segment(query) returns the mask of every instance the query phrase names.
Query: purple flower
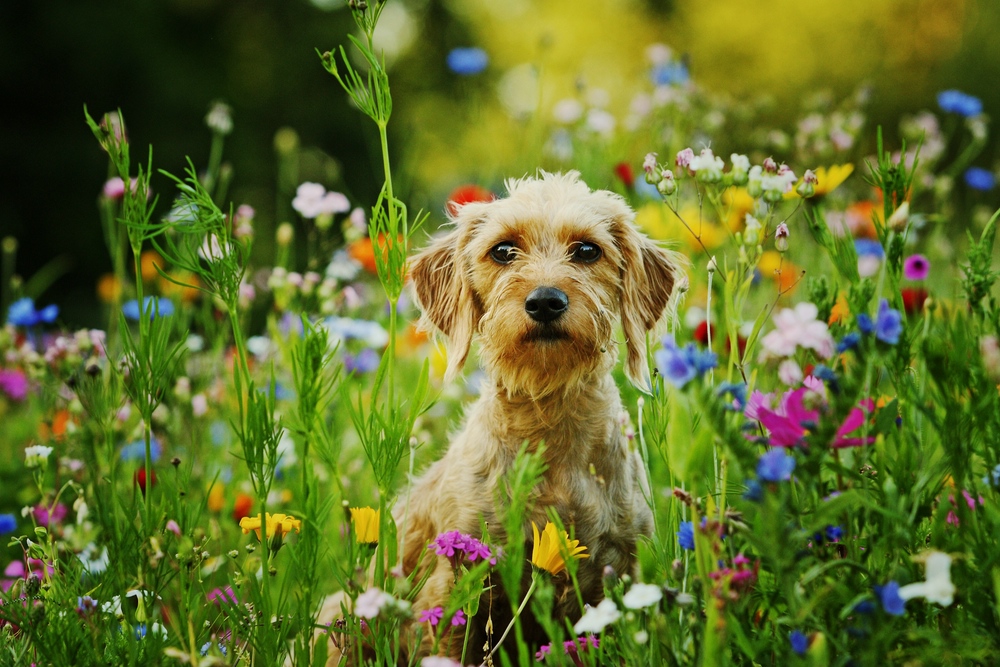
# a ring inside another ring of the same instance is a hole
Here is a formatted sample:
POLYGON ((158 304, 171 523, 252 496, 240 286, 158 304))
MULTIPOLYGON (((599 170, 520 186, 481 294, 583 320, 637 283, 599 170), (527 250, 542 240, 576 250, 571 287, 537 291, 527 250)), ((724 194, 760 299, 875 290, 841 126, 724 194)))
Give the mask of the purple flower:
POLYGON ((895 580, 891 580, 884 586, 875 586, 874 590, 880 601, 885 612, 891 615, 900 616, 905 613, 905 601, 900 597, 899 590, 899 584, 895 580))
POLYGON ((978 167, 970 167, 964 174, 964 179, 966 183, 970 188, 981 191, 990 191, 996 186, 996 178, 992 172, 978 167))
POLYGON ((345 354, 344 359, 344 368, 347 373, 355 373, 359 374, 370 373, 378 368, 380 361, 380 356, 376 351, 370 348, 365 348, 356 355, 345 354))
POLYGON ((98 602, 89 596, 78 597, 78 604, 75 611, 81 616, 85 616, 98 609, 98 602))
POLYGON ((717 365, 717 356, 712 352, 698 350, 694 343, 689 343, 683 348, 678 347, 672 335, 668 335, 663 338, 663 347, 654 354, 657 367, 667 381, 677 388, 681 388, 691 380, 703 374, 717 365))
POLYGON ((928 276, 930 267, 928 259, 924 255, 916 254, 907 258, 904 262, 904 277, 909 280, 924 280, 928 276))
POLYGON ((763 488, 757 479, 749 479, 746 483, 746 489, 742 495, 742 498, 750 502, 760 502, 764 496, 763 488))
POLYGON ((693 521, 682 521, 677 532, 678 542, 683 549, 692 551, 695 549, 693 521))
POLYGON ((791 475, 796 466, 795 458, 787 454, 783 449, 775 448, 762 455, 758 461, 757 470, 757 474, 760 479, 766 482, 776 482, 787 481, 791 479, 791 475))
POLYGON ((436 554, 444 556, 452 560, 453 566, 466 559, 473 562, 478 559, 487 560, 492 564, 496 565, 496 557, 486 545, 469 535, 464 534, 458 531, 450 531, 440 534, 428 545, 428 549, 434 550, 436 554))
POLYGON ((421 611, 418 617, 418 622, 422 623, 429 622, 432 626, 436 626, 443 618, 444 611, 442 607, 438 606, 433 608, 421 611))
POLYGON ((842 537, 845 531, 840 526, 832 525, 828 525, 825 529, 825 535, 827 540, 831 542, 838 542, 842 537))
POLYGON ((894 345, 898 343, 899 337, 902 331, 902 315, 899 311, 890 308, 886 299, 881 299, 875 321, 875 334, 877 339, 889 344, 894 345))
POLYGON ((23 297, 9 306, 7 317, 7 323, 15 326, 28 327, 36 326, 41 323, 52 323, 58 315, 59 310, 57 306, 53 304, 45 307, 40 310, 36 310, 33 299, 29 297, 23 297))
POLYGON ((0 389, 11 398, 17 401, 22 401, 26 398, 28 391, 28 382, 24 373, 18 370, 10 370, 4 369, 0 371, 0 389))
POLYGON ((485 70, 489 62, 489 58, 487 54, 483 49, 474 47, 454 48, 448 53, 447 60, 447 66, 454 73, 465 76, 477 74, 485 70))
POLYGON ((957 90, 952 89, 939 92, 937 98, 938 104, 943 111, 956 113, 964 117, 969 117, 979 115, 982 111, 982 103, 980 99, 957 90))
POLYGON ((798 630, 794 630, 790 633, 789 637, 792 649, 797 655, 805 655, 808 645, 808 637, 798 630))
POLYGON ((218 605, 224 603, 234 605, 238 605, 238 600, 231 586, 227 586, 224 588, 214 588, 207 596, 207 600, 218 605))
POLYGON ((467 619, 466 619, 462 610, 457 610, 450 620, 451 626, 462 626, 466 625, 467 619))

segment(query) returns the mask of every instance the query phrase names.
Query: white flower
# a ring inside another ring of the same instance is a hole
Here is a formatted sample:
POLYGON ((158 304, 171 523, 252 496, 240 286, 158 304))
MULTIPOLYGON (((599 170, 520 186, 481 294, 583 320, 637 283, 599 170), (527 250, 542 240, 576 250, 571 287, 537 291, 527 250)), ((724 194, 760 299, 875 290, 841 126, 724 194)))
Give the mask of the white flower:
POLYGON ((350 203, 346 196, 338 192, 327 192, 322 185, 310 182, 304 182, 297 188, 296 195, 292 202, 292 207, 305 218, 311 219, 323 214, 345 213, 351 210, 350 203))
POLYGON ((590 129, 600 134, 607 136, 611 135, 615 129, 616 123, 615 117, 607 111, 597 108, 591 108, 587 114, 586 123, 590 129))
POLYGON ((926 581, 904 585, 899 590, 899 595, 904 601, 917 597, 922 597, 941 606, 951 606, 956 589, 951 580, 950 571, 952 557, 945 553, 932 550, 925 558, 925 575, 926 581))
POLYGON ((804 376, 801 368, 797 362, 793 359, 786 359, 780 363, 778 370, 778 377, 784 384, 790 387, 796 386, 803 381, 804 376))
POLYGON ((554 105, 552 113, 554 118, 558 123, 565 124, 571 124, 580 119, 583 113, 583 106, 577 99, 567 98, 561 100, 554 105))
POLYGON ((357 276, 363 266, 354 259, 344 250, 337 250, 334 254, 325 272, 326 277, 344 282, 352 281, 357 276))
POLYGON ((358 616, 369 620, 377 617, 382 608, 392 603, 393 597, 389 594, 376 587, 372 587, 357 597, 354 609, 354 613, 358 616))
POLYGON ((347 340, 354 339, 362 341, 369 347, 377 349, 385 347, 389 340, 388 332, 377 322, 364 320, 339 317, 330 317, 323 321, 323 325, 331 335, 331 345, 340 340, 347 340))
POLYGON ((777 328, 760 339, 765 351, 777 357, 788 357, 794 354, 797 347, 813 349, 825 360, 833 355, 835 344, 825 322, 817 320, 818 310, 814 303, 798 303, 794 309, 781 309, 773 318, 777 328))
POLYGON ((636 583, 623 595, 623 603, 626 608, 631 609, 642 609, 657 604, 662 598, 662 591, 660 587, 652 584, 636 583))
POLYGON ((103 547, 99 553, 94 543, 89 543, 78 556, 83 566, 84 570, 94 575, 102 573, 106 570, 110 562, 107 547, 103 547))
POLYGON ((618 620, 621 616, 620 612, 613 601, 609 599, 604 599, 595 607, 587 606, 585 612, 578 622, 574 626, 574 631, 579 635, 590 633, 596 634, 602 632, 606 626, 618 620))
POLYGON ((724 162, 721 157, 715 156, 713 152, 710 148, 706 148, 701 151, 699 155, 691 159, 688 165, 688 169, 696 174, 699 180, 707 182, 718 182, 722 177, 722 173, 724 166, 724 162))
POLYGON ((46 465, 49 457, 53 451, 52 447, 41 445, 36 445, 25 448, 25 465, 30 468, 46 465))

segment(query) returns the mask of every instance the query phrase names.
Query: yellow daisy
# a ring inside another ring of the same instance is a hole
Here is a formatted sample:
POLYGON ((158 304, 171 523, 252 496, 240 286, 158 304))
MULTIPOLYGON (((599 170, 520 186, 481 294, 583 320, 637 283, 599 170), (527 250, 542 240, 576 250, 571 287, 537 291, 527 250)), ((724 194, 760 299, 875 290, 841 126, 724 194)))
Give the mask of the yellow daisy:
POLYGON ((380 511, 368 507, 352 508, 350 510, 352 526, 355 536, 357 542, 361 544, 377 544, 379 540, 380 511))
MULTIPOLYGON (((268 514, 266 516, 266 530, 269 537, 280 537, 282 538, 293 530, 300 533, 301 527, 301 521, 291 516, 283 514, 268 514)), ((256 533, 258 540, 261 540, 261 531, 262 523, 261 516, 259 515, 252 517, 245 517, 240 520, 240 526, 244 534, 249 534, 252 530, 256 533)))
POLYGON ((548 522, 540 536, 536 523, 532 522, 534 544, 531 559, 532 565, 556 575, 565 569, 564 554, 576 559, 588 558, 589 554, 583 554, 587 547, 579 545, 579 540, 571 540, 565 531, 559 531, 554 523, 548 522))

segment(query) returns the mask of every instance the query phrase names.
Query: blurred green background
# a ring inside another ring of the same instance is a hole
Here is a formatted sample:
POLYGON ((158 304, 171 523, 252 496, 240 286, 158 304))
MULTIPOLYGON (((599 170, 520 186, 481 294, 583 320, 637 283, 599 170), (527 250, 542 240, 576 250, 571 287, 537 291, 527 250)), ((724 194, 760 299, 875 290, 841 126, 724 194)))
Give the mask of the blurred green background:
MULTIPOLYGON (((901 114, 934 107, 938 90, 956 88, 981 98, 987 114, 996 118, 1000 103, 1000 43, 993 34, 1000 23, 1000 4, 994 0, 841 0, 818 1, 659 0, 389 0, 380 27, 380 40, 391 66, 395 111, 390 130, 403 197, 413 208, 427 208, 439 222, 446 193, 464 181, 498 189, 503 177, 520 175, 538 166, 544 139, 534 118, 550 118, 553 105, 562 97, 596 89, 607 91, 607 110, 622 116, 649 68, 644 53, 656 41, 682 54, 697 85, 733 99, 761 99, 769 122, 792 129, 805 99, 822 88, 837 98, 849 96, 861 83, 871 84, 870 123, 884 124, 891 141, 901 114), (460 46, 479 46, 490 56, 486 71, 465 78, 448 70, 447 52, 460 46)), ((338 85, 322 68, 316 53, 344 43, 354 23, 339 0, 151 0, 144 2, 55 0, 44 3, 1 3, 0 8, 0 76, 4 91, 2 149, 5 177, 0 180, 0 235, 18 238, 17 273, 28 279, 55 259, 54 281, 37 299, 62 307, 61 321, 72 326, 104 326, 94 296, 97 278, 110 269, 95 204, 107 175, 107 161, 82 120, 85 103, 94 115, 121 108, 137 160, 153 145, 154 168, 180 173, 187 155, 204 167, 211 138, 203 118, 214 99, 231 104, 236 128, 226 141, 226 158, 234 167, 231 200, 256 208, 257 262, 266 265, 271 256, 274 227, 291 214, 286 204, 295 183, 279 184, 274 139, 280 128, 293 128, 302 147, 293 181, 317 180, 368 208, 378 193, 381 173, 374 127, 348 105, 338 85)), ((612 183, 614 162, 642 160, 636 149, 611 145, 606 184, 612 183)), ((170 204, 170 182, 158 174, 153 181, 163 213, 170 204)), ((995 171, 998 145, 993 140, 975 164, 995 171)))

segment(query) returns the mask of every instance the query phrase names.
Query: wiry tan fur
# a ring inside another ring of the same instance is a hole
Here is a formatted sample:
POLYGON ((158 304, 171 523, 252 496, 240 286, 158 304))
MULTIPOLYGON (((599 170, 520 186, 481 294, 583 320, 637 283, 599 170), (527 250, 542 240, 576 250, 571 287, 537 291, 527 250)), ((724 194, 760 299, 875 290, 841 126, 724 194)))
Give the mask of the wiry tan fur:
MULTIPOLYGON (((426 326, 446 335, 449 355, 447 377, 454 377, 463 366, 476 335, 487 380, 443 458, 412 483, 405 525, 400 525, 404 572, 411 572, 430 541, 442 532, 456 530, 478 536, 485 520, 495 543, 504 543, 495 507, 496 489, 525 441, 533 448, 543 441, 546 471, 528 520, 543 526, 552 507, 591 556, 579 564, 578 579, 586 602, 595 604, 602 596, 602 571, 607 564, 620 573, 633 571, 637 540, 652 530, 652 517, 641 492, 645 479, 640 459, 623 434, 619 418, 624 409, 611 373, 617 357, 615 325, 620 322, 626 342, 626 374, 638 387, 648 387, 646 336, 664 313, 675 282, 676 258, 638 232, 632 225, 633 213, 620 196, 604 191, 590 191, 576 173, 542 174, 537 178, 508 181, 506 199, 464 205, 453 218, 453 228, 413 258, 409 271, 426 326), (554 324, 565 337, 551 341, 532 337, 538 325, 525 311, 526 297, 538 286, 556 287, 568 296, 568 309, 554 324), (604 255, 591 264, 571 260, 574 245, 584 241, 599 246, 604 255), (505 266, 491 259, 490 250, 503 241, 518 248, 515 260, 505 266)), ((454 575, 447 558, 425 553, 422 563, 434 569, 413 605, 417 610, 446 605, 454 575)), ((481 660, 488 606, 484 601, 475 619, 469 658, 481 660)), ((568 581, 557 587, 557 613, 574 618, 580 613, 568 581)), ((503 630, 511 605, 495 590, 492 608, 508 614, 499 621, 494 615, 494 642, 503 630)), ((440 651, 459 658, 461 641, 444 642, 440 651)), ((522 539, 531 543, 530 522, 522 539)))

